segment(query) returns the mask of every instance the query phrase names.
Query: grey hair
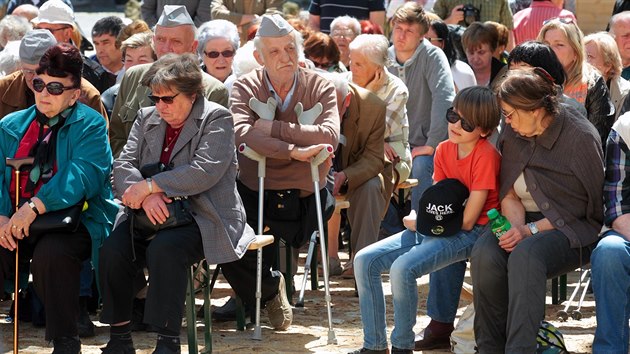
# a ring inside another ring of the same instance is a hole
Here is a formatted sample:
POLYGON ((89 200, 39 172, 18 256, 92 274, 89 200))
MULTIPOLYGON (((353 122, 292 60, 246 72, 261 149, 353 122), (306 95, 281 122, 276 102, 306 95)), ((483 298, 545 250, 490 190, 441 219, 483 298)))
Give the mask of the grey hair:
POLYGON ((0 46, 5 47, 8 41, 21 40, 24 35, 32 28, 31 24, 24 17, 13 15, 6 15, 0 22, 0 46))
MULTIPOLYGON (((298 58, 302 58, 304 57, 303 50, 303 46, 304 40, 301 33, 296 30, 290 31, 290 35, 293 35, 294 39, 294 43, 295 45, 298 58)), ((262 56, 262 51, 263 45, 261 39, 261 37, 257 36, 256 36, 253 41, 255 50, 259 52, 262 56)))
POLYGON ((7 50, 3 50, 0 54, 0 76, 8 75, 20 69, 20 59, 18 54, 13 51, 7 50))
POLYGON ((256 60, 253 55, 254 49, 254 45, 253 41, 249 41, 244 45, 237 50, 232 63, 232 71, 236 78, 248 73, 261 66, 256 60))
POLYGON ((345 15, 345 16, 336 17, 331 23, 330 25, 330 29, 331 33, 335 28, 336 27, 340 25, 345 25, 349 27, 357 36, 362 33, 361 32, 361 27, 360 23, 356 18, 349 16, 345 15))
POLYGON ((240 38, 237 26, 231 22, 221 19, 216 19, 203 23, 198 30, 198 42, 199 44, 197 49, 200 57, 203 57, 205 48, 208 41, 219 38, 224 39, 229 41, 233 48, 233 50, 237 50, 240 45, 240 38))
POLYGON ((630 11, 625 11, 618 13, 611 17, 609 24, 609 33, 614 36, 615 36, 614 29, 615 25, 620 21, 624 20, 629 21, 630 19, 630 11))
MULTIPOLYGON (((349 82, 347 73, 343 73, 329 72, 319 69, 313 69, 314 72, 334 85, 336 92, 342 99, 346 97, 349 91, 349 82)), ((343 104, 340 102, 338 102, 338 105, 343 104)))
POLYGON ((349 45, 349 49, 352 51, 358 51, 376 65, 386 67, 391 65, 391 60, 388 55, 389 42, 385 36, 378 34, 361 34, 354 39, 349 45))

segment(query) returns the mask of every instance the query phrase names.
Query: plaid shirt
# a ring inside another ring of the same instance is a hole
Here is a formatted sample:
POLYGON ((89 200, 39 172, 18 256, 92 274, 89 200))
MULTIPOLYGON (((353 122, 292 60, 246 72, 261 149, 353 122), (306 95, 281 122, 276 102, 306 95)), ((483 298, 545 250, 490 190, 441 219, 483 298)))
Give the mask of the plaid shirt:
MULTIPOLYGON (((480 10, 480 22, 490 21, 494 21, 505 25, 508 29, 512 30, 514 26, 512 14, 507 0, 437 0, 432 10, 442 19, 446 19, 450 14, 454 7, 461 4, 471 4, 475 7, 480 10)), ((466 26, 464 22, 460 21, 459 25, 466 26)))
POLYGON ((630 140, 630 114, 625 114, 618 119, 609 135, 606 146, 606 168, 604 188, 604 224, 609 227, 612 227, 612 222, 618 217, 624 214, 630 213, 630 150, 626 142, 630 140))

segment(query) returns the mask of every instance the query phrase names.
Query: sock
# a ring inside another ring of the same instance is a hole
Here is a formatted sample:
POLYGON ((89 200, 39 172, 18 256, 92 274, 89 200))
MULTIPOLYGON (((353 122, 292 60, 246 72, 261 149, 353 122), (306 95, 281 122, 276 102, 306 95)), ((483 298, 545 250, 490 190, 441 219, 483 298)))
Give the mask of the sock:
POLYGON ((165 346, 173 351, 180 351, 180 342, 179 333, 166 329, 162 328, 158 331, 157 342, 157 346, 165 346))
POLYGON ((110 339, 113 340, 129 341, 132 340, 131 333, 131 323, 128 323, 123 325, 117 326, 111 326, 110 329, 110 339))

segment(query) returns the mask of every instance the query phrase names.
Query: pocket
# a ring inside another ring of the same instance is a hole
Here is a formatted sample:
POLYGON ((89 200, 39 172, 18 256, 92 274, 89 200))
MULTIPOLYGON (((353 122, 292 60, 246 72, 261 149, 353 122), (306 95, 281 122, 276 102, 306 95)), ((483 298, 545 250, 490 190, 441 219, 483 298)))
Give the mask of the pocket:
POLYGON ((295 221, 300 219, 301 215, 301 206, 299 196, 299 189, 289 189, 287 190, 271 190, 265 191, 265 216, 270 219, 281 221, 295 221))

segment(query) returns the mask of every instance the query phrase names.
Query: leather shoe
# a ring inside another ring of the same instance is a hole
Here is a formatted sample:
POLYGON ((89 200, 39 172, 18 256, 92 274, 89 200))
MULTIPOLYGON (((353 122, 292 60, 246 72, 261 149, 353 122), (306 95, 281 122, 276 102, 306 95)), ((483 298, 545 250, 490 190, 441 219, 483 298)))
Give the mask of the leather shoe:
POLYGON ((413 354, 413 350, 409 349, 400 349, 393 346, 392 346, 391 350, 391 354, 413 354))
POLYGON ((450 349, 450 335, 453 329, 451 325, 450 331, 444 332, 440 334, 434 333, 429 325, 424 331, 424 334, 422 339, 415 341, 414 351, 420 351, 438 349, 450 349))
POLYGON ((387 349, 379 350, 373 350, 365 348, 363 348, 347 353, 350 354, 389 354, 389 352, 387 349))

